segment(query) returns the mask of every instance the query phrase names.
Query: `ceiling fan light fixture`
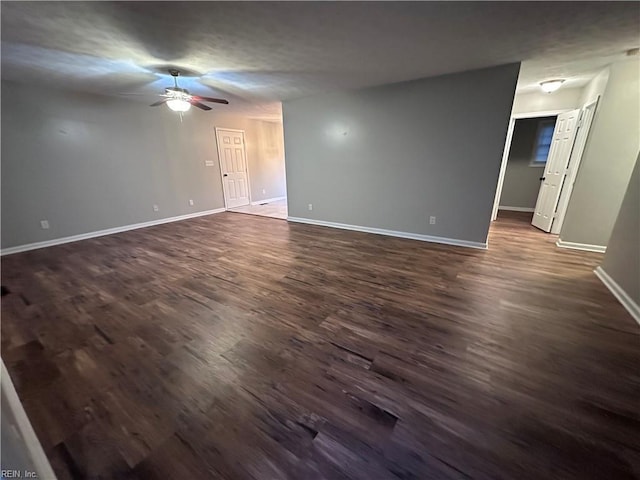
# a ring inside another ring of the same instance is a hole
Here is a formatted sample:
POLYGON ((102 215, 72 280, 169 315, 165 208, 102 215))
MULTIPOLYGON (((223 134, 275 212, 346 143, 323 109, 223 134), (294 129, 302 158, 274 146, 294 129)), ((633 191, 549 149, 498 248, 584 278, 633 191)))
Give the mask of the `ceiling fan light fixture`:
POLYGON ((552 80, 546 81, 540 83, 540 86, 543 91, 547 93, 551 93, 554 92, 559 89, 562 84, 565 80, 563 79, 556 79, 552 80))
POLYGON ((167 106, 173 111, 178 112, 185 112, 191 109, 191 104, 187 100, 181 99, 171 99, 166 102, 167 106))
POLYGON ((172 76, 174 80, 174 86, 170 87, 166 87, 164 93, 158 95, 164 99, 151 104, 150 107, 157 107, 165 104, 173 111, 181 114, 190 110, 192 105, 204 111, 209 111, 213 109, 202 102, 210 102, 222 104, 229 104, 228 100, 217 98, 207 97, 196 95, 191 95, 187 89, 179 87, 177 79, 180 73, 174 69, 168 71, 172 76))

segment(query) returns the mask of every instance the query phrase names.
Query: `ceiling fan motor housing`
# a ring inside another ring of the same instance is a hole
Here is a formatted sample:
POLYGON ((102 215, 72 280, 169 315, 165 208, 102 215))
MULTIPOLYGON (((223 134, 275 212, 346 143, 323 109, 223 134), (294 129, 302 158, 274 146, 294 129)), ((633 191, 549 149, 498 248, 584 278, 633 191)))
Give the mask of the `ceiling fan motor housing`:
POLYGON ((166 88, 165 89, 166 93, 171 94, 180 94, 189 95, 189 90, 178 87, 168 87, 166 88))

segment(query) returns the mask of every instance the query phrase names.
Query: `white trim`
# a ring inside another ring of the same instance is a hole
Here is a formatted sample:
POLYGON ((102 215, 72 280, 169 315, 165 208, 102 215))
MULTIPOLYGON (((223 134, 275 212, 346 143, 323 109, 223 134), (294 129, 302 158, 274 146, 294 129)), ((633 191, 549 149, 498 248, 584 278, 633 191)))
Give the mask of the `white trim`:
POLYGON ((396 231, 384 229, 354 225, 331 222, 306 218, 294 217, 288 217, 287 221, 328 227, 362 232, 389 236, 450 245, 480 249, 487 249, 487 243, 475 242, 463 240, 406 232, 396 231))
POLYGON ((601 253, 605 253, 606 249, 606 246, 599 245, 587 244, 573 242, 569 242, 559 239, 556 241, 556 245, 561 248, 575 249, 576 250, 587 251, 601 253))
MULTIPOLYGON (((37 478, 50 479, 54 480, 58 477, 56 477, 21 403, 9 374, 3 361, 1 363, 1 374, 2 408, 7 410, 9 418, 13 417, 15 424, 11 422, 2 423, 3 435, 5 430, 20 443, 20 450, 26 449, 25 454, 32 463, 24 466, 34 467, 37 478)), ((4 410, 3 412, 3 422, 5 419, 4 410)))
POLYGON ((65 237, 6 248, 0 251, 1 256, 63 244, 119 233, 142 228, 194 218, 219 213, 226 211, 223 207, 218 209, 209 210, 155 220, 134 224, 91 232, 65 237))
POLYGON ((509 121, 507 133, 501 163, 494 200, 494 204, 492 210, 491 221, 496 220, 498 212, 500 199, 502 194, 504 180, 506 173, 507 164, 515 126, 515 118, 511 117, 509 121))
POLYGON ((509 211, 524 212, 529 212, 534 213, 535 209, 531 207, 526 207, 506 206, 499 206, 498 209, 501 210, 509 211))
POLYGON ((491 219, 492 221, 496 220, 503 188, 504 180, 506 174, 507 164, 510 152, 516 120, 528 118, 537 118, 558 115, 572 109, 563 109, 561 110, 530 112, 520 113, 511 115, 509 123, 500 167, 491 219))
POLYGON ((608 275, 604 269, 599 265, 594 271, 596 275, 635 320, 640 326, 640 307, 614 279, 608 275))
POLYGON ((222 158, 220 150, 219 131, 228 131, 242 134, 243 146, 245 157, 247 181, 248 197, 249 202, 244 205, 240 205, 230 208, 235 208, 252 204, 251 199, 251 186, 249 168, 249 161, 247 151, 245 130, 220 127, 214 127, 216 139, 216 147, 218 154, 218 162, 223 194, 223 199, 225 206, 225 210, 229 210, 227 203, 226 192, 224 184, 224 176, 222 164, 222 158))
POLYGON ((551 116, 557 116, 564 113, 572 110, 576 108, 568 108, 566 109, 559 109, 547 111, 538 111, 518 113, 512 115, 512 118, 517 119, 533 118, 537 118, 551 116))
POLYGON ((216 131, 218 130, 222 130, 234 132, 241 133, 245 134, 245 130, 240 129, 236 129, 224 127, 214 127, 216 131))
POLYGON ((276 197, 262 200, 251 202, 251 205, 256 206, 254 205, 259 205, 264 203, 268 203, 277 201, 284 200, 288 197, 285 196, 280 196, 282 197, 276 197))

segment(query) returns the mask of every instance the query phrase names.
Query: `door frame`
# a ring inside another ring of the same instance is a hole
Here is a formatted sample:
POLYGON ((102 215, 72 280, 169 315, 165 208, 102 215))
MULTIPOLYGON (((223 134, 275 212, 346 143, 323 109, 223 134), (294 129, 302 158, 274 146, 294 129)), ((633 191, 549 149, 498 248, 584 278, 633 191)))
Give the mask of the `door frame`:
POLYGON ((249 169, 249 161, 248 156, 245 130, 222 127, 214 127, 216 139, 216 147, 218 158, 219 173, 221 182, 225 210, 229 210, 226 197, 224 191, 224 183, 222 159, 221 159, 219 147, 219 131, 228 131, 240 133, 242 134, 243 142, 243 146, 245 153, 245 157, 247 180, 248 195, 249 201, 248 205, 251 205, 251 185, 249 169))
POLYGON ((556 211, 556 215, 550 233, 555 234, 559 234, 566 214, 576 178, 583 156, 596 113, 600 96, 598 95, 595 100, 582 106, 578 125, 578 129, 574 143, 568 166, 569 172, 565 177, 556 211), (589 123, 585 125, 585 112, 590 108, 594 109, 589 119, 589 123), (582 129, 586 133, 578 138, 582 129))
POLYGON ((552 116, 556 116, 560 114, 574 109, 568 108, 570 109, 565 109, 546 111, 542 111, 519 113, 511 115, 506 137, 498 179, 492 212, 491 221, 495 221, 497 217, 499 207, 499 203, 501 198, 508 160, 510 152, 516 120, 531 118, 538 118, 552 116))

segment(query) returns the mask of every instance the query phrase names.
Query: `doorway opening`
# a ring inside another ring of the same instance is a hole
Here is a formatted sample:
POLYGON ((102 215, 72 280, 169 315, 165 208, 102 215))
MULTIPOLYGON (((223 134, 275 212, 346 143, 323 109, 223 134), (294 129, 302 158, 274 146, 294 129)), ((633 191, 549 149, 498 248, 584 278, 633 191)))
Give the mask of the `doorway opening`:
POLYGON ((540 179, 543 175, 551 144, 557 116, 551 116, 516 119, 503 184, 498 211, 500 217, 505 216, 505 212, 518 212, 518 214, 509 214, 509 216, 531 223, 540 189, 540 179))
POLYGON ((497 188, 492 220, 496 220, 500 216, 516 217, 521 221, 528 221, 532 225, 546 233, 559 234, 565 215, 597 104, 597 100, 579 109, 560 111, 526 113, 512 116, 509 126, 497 188))
POLYGON ((230 212, 248 214, 283 219, 287 218, 286 184, 284 168, 284 148, 281 123, 254 120, 248 123, 246 130, 218 127, 215 130, 225 209, 230 212))

